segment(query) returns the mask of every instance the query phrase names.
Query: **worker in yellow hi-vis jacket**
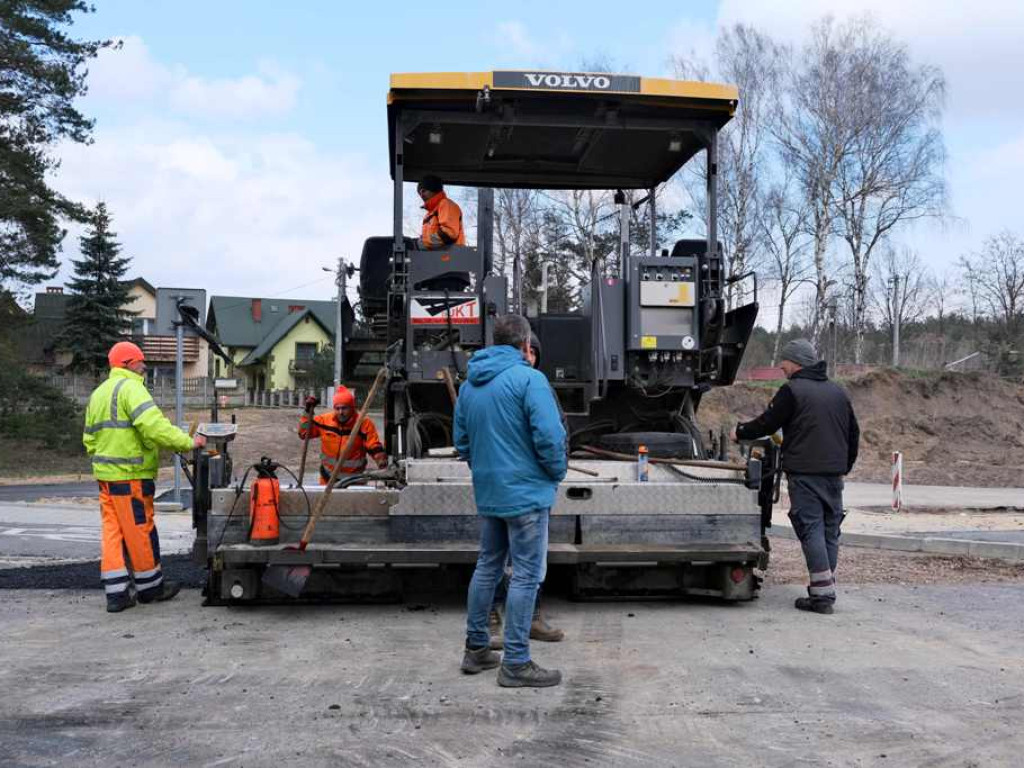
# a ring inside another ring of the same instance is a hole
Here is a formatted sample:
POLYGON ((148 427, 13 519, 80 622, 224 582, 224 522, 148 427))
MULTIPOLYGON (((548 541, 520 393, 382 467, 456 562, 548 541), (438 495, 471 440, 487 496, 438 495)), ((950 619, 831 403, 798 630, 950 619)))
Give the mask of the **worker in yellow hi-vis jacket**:
POLYGON ((154 521, 153 499, 161 449, 181 452, 205 446, 205 437, 197 435, 194 439, 171 423, 155 404, 143 381, 146 368, 144 354, 138 346, 129 342, 118 342, 107 354, 111 369, 109 378, 92 392, 86 412, 83 442, 91 459, 93 475, 98 482, 102 521, 101 576, 106 594, 108 612, 118 612, 135 605, 135 591, 142 603, 170 600, 179 592, 180 584, 163 580, 160 562, 159 540, 154 521))

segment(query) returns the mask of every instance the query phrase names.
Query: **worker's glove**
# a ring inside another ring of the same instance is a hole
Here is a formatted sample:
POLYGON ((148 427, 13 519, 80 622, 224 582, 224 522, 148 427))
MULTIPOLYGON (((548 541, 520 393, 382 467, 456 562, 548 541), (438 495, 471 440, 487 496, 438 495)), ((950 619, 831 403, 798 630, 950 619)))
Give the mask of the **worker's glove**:
POLYGON ((305 412, 312 414, 316 406, 319 405, 319 399, 314 396, 308 396, 305 400, 305 412))

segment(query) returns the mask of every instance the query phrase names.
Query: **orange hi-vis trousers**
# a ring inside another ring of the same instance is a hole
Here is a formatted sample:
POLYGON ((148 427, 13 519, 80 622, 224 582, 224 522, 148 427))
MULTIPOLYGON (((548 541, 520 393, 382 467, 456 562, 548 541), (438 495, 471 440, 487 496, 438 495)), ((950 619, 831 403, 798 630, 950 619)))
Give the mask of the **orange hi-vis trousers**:
POLYGON ((163 578, 160 563, 159 539, 154 520, 154 506, 155 481, 151 480, 131 480, 115 482, 98 481, 102 521, 101 576, 107 596, 117 595, 128 589, 133 580, 138 592, 143 593, 160 588, 163 578))

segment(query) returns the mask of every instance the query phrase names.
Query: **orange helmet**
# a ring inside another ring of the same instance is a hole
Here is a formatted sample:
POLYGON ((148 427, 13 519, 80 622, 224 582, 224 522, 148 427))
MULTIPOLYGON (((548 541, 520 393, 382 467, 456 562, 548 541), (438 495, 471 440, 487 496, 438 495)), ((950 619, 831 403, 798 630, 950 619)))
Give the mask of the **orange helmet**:
POLYGON ((122 341, 113 345, 108 354, 108 360, 111 368, 125 368, 129 363, 146 360, 144 354, 140 347, 131 342, 122 341))
POLYGON ((343 386, 339 386, 335 391, 333 397, 333 407, 336 408, 346 405, 354 407, 355 405, 355 397, 351 390, 343 386))

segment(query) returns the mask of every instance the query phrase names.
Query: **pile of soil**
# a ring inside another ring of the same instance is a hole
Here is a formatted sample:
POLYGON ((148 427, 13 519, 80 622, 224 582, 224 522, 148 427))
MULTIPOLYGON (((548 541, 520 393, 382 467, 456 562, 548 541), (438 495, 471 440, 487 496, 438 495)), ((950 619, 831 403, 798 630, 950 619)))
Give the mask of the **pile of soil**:
MULTIPOLYGON (((862 433, 859 461, 849 479, 873 482, 889 482, 892 450, 904 452, 904 482, 925 485, 1004 487, 1024 487, 1024 386, 980 373, 906 373, 889 370, 880 370, 840 382, 850 394, 862 433)), ((705 432, 753 418, 763 410, 781 383, 750 382, 713 390, 702 399, 697 417, 705 432)))

